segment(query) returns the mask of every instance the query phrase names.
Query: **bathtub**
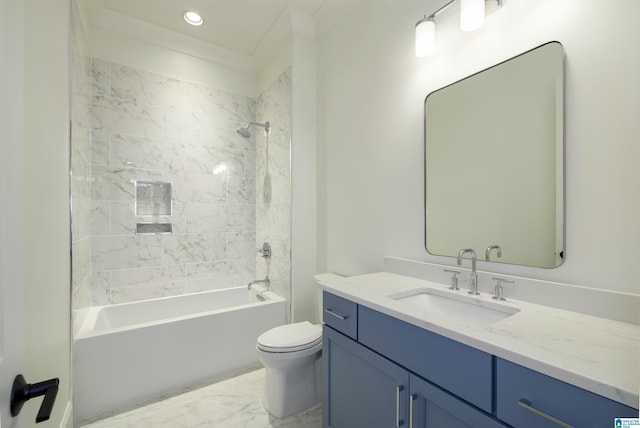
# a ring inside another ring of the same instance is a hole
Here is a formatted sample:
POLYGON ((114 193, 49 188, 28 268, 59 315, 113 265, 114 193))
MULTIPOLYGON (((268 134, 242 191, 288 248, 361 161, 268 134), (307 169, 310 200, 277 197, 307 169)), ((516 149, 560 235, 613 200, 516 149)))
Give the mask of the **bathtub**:
POLYGON ((239 373, 260 365, 255 347, 257 338, 262 332, 286 322, 286 300, 255 284, 249 292, 246 287, 226 289, 137 302, 90 308, 76 337, 73 348, 73 386, 75 421, 77 425, 133 408, 137 405, 239 373))

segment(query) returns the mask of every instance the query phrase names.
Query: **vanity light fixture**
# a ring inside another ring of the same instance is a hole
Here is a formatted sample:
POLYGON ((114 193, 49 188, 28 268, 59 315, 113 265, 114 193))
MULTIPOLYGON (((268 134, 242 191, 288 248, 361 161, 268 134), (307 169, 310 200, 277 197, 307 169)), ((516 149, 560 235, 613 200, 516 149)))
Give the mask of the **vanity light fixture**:
POLYGON ((472 31, 481 27, 484 22, 485 14, 485 0, 460 0, 460 27, 462 31, 472 31))
POLYGON ((435 50, 435 17, 449 7, 455 0, 451 0, 427 17, 426 15, 416 23, 415 34, 415 55, 418 57, 423 57, 431 55, 435 50))
MULTIPOLYGON (((482 26, 485 16, 491 13, 503 5, 503 0, 460 0, 460 25, 462 31, 472 31, 482 26)), ((451 0, 445 4, 429 16, 426 15, 416 23, 415 34, 415 53, 417 57, 424 57, 432 54, 435 50, 435 17, 449 7, 455 0, 451 0)))
POLYGON ((426 15, 416 23, 415 34, 415 55, 418 57, 424 57, 433 54, 435 47, 435 23, 432 16, 428 17, 426 15))
POLYGON ((183 12, 183 17, 186 22, 191 25, 195 26, 199 26, 203 24, 203 19, 199 13, 193 10, 187 10, 183 12))

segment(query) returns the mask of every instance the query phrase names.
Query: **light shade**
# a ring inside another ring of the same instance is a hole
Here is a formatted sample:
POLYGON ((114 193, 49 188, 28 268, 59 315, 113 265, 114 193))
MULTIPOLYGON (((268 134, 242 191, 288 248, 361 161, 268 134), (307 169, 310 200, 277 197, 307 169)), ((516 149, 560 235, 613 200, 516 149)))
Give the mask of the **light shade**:
POLYGON ((415 55, 418 57, 424 57, 433 54, 435 47, 435 22, 426 16, 417 22, 415 32, 415 55))
POLYGON ((485 16, 485 0, 461 0, 460 7, 460 26, 462 31, 472 31, 482 26, 485 16))
POLYGON ((195 11, 191 10, 188 10, 183 12, 183 16, 185 21, 191 25, 195 26, 199 26, 203 24, 203 19, 199 13, 195 11))

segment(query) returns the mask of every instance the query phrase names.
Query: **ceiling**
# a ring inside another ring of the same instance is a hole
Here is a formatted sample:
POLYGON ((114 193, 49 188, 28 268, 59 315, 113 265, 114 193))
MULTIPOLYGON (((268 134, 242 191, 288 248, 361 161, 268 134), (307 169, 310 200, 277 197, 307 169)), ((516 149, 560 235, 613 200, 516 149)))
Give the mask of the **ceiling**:
POLYGON ((111 22, 118 17, 131 22, 131 18, 192 37, 213 45, 244 55, 253 55, 283 12, 290 6, 312 17, 315 23, 316 33, 321 33, 323 28, 330 27, 359 0, 83 0, 87 3, 93 23, 106 20, 100 18, 108 14, 111 22), (187 24, 182 17, 183 12, 188 9, 198 11, 204 19, 203 25, 196 27, 187 24))

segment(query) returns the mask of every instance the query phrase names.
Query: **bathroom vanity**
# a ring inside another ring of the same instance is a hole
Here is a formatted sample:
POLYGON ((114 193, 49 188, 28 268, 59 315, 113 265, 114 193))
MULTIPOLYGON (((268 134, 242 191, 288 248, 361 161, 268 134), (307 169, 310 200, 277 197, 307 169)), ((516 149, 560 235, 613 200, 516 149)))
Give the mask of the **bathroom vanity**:
POLYGON ((518 301, 495 302, 490 295, 469 296, 465 290, 451 291, 443 285, 391 273, 384 272, 354 277, 318 276, 318 282, 323 291, 323 363, 324 389, 323 426, 327 428, 384 427, 566 427, 611 427, 615 417, 638 417, 638 389, 640 378, 638 366, 640 327, 634 325, 518 301))

